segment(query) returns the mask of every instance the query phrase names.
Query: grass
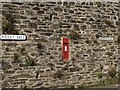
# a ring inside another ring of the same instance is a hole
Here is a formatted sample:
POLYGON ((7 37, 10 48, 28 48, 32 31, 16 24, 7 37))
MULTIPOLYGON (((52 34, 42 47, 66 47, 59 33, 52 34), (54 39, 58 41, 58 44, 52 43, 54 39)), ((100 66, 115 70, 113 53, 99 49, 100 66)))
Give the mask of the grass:
POLYGON ((77 87, 81 89, 87 88, 86 83, 84 83, 80 85, 77 87))
POLYGON ((100 80, 97 85, 100 86, 105 86, 105 81, 104 80, 100 80))
POLYGON ((87 86, 90 87, 98 87, 105 86, 113 84, 116 84, 117 82, 117 78, 114 78, 114 79, 110 77, 105 77, 107 78, 99 81, 96 81, 93 85, 87 86))
MULTIPOLYGON (((116 68, 110 68, 110 70, 108 71, 108 76, 107 75, 106 78, 99 81, 96 81, 94 84, 87 87, 101 87, 101 86, 107 86, 107 85, 116 84, 120 83, 120 79, 119 80, 120 76, 118 75, 118 77, 116 77, 117 71, 116 71, 116 68)), ((103 74, 102 73, 98 73, 97 76, 99 79, 103 77, 103 74)), ((119 74, 119 73, 118 74, 119 74)))
POLYGON ((105 85, 107 85, 116 84, 117 82, 117 78, 115 78, 107 77, 105 81, 105 85))
POLYGON ((97 73, 97 76, 99 79, 103 77, 103 74, 101 73, 97 73))

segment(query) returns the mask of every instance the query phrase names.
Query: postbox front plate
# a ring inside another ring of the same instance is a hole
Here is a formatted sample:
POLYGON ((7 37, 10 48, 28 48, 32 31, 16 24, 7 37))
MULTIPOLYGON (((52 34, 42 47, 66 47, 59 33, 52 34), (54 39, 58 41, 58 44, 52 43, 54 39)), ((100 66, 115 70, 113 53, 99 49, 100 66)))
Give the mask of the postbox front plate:
POLYGON ((63 59, 63 60, 67 61, 65 60, 69 60, 69 39, 67 38, 63 38, 63 43, 62 47, 63 59))

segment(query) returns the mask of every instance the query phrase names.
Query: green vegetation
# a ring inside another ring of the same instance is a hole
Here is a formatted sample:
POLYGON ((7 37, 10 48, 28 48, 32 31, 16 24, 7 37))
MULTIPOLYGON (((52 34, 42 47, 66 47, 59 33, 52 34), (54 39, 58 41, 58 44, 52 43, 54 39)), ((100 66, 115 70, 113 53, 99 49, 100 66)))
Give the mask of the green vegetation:
POLYGON ((4 18, 3 16, 2 27, 2 29, 4 34, 19 34, 17 30, 16 30, 14 26, 14 21, 15 23, 14 17, 11 13, 7 12, 8 13, 4 12, 3 14, 4 18))
POLYGON ((18 48, 21 50, 18 51, 22 54, 24 54, 26 50, 25 47, 20 47, 22 48, 18 48))
POLYGON ((100 2, 96 2, 97 7, 101 7, 102 5, 102 3, 100 2))
POLYGON ((116 84, 118 80, 117 79, 117 78, 106 77, 105 81, 105 85, 116 84))
POLYGON ((25 56, 27 54, 26 49, 25 47, 18 47, 16 50, 16 52, 20 55, 24 55, 25 56))
POLYGON ((105 85, 105 81, 104 80, 100 80, 98 84, 98 85, 103 86, 105 85))
POLYGON ((104 77, 103 76, 103 74, 101 73, 97 73, 97 77, 100 78, 104 77))
POLYGON ((117 78, 114 79, 110 77, 107 77, 106 79, 95 82, 93 85, 87 86, 90 87, 99 87, 108 85, 115 84, 116 84, 118 80, 117 79, 117 78))
MULTIPOLYGON (((92 85, 87 86, 90 87, 99 87, 113 84, 118 84, 120 81, 119 77, 120 79, 120 74, 118 73, 119 74, 118 77, 116 77, 117 73, 116 69, 114 68, 110 68, 110 70, 109 70, 107 75, 109 76, 106 76, 106 78, 99 81, 97 81, 92 85)), ((99 79, 103 77, 103 74, 101 73, 97 73, 97 76, 99 79)))
POLYGON ((81 89, 87 88, 86 83, 82 83, 82 84, 77 87, 81 89))
POLYGON ((116 78, 116 74, 117 74, 116 68, 111 68, 108 73, 111 78, 116 78))
POLYGON ((70 39, 77 40, 79 39, 79 33, 74 31, 71 31, 68 36, 70 39))
POLYGON ((113 22, 110 20, 105 19, 105 22, 107 25, 112 27, 113 26, 113 22))
POLYGON ((30 58, 32 57, 27 56, 26 61, 26 65, 29 66, 34 66, 35 64, 34 59, 30 58))

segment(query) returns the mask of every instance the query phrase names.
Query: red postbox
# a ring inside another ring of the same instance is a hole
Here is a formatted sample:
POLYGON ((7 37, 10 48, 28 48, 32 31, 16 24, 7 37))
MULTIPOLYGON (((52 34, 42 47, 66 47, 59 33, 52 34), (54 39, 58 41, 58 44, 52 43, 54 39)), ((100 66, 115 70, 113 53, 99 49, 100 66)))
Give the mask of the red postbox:
POLYGON ((63 47, 62 48, 63 58, 65 61, 69 60, 69 39, 67 38, 63 38, 63 47))

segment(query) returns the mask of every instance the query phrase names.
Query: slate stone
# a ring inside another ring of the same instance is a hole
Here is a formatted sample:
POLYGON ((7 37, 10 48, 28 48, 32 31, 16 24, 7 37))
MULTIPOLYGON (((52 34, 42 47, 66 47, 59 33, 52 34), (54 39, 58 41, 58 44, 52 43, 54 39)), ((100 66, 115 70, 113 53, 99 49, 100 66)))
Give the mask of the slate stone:
POLYGON ((33 10, 40 10, 40 8, 38 7, 33 7, 33 10))
POLYGON ((75 5, 75 2, 69 2, 70 7, 71 6, 75 5))
POLYGON ((87 2, 82 2, 81 5, 85 5, 86 3, 87 2))
POLYGON ((63 2, 63 5, 68 6, 70 4, 67 2, 63 2))
POLYGON ((44 33, 46 36, 50 36, 54 34, 52 33, 44 33))
POLYGON ((44 10, 38 10, 37 13, 40 14, 44 14, 45 13, 44 10))
POLYGON ((116 25, 119 26, 120 26, 120 21, 116 21, 116 25))
POLYGON ((53 9, 56 11, 63 11, 63 9, 59 7, 57 7, 53 9))
POLYGON ((6 81, 5 80, 2 84, 2 88, 9 88, 11 85, 6 81))
POLYGON ((86 25, 83 25, 79 27, 82 29, 83 30, 87 28, 86 25))
POLYGON ((74 13, 74 10, 69 10, 69 13, 74 13))
POLYGON ((79 25, 78 24, 74 24, 73 27, 75 30, 79 30, 79 25))
POLYGON ((92 18, 90 18, 89 21, 94 21, 94 19, 92 18))
POLYGON ((44 4, 40 4, 40 7, 44 7, 45 5, 44 4))
POLYGON ((2 62, 2 69, 5 70, 12 68, 12 67, 9 62, 3 61, 2 62))

